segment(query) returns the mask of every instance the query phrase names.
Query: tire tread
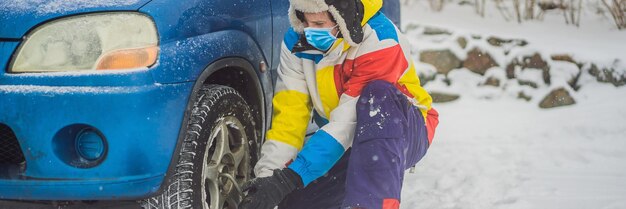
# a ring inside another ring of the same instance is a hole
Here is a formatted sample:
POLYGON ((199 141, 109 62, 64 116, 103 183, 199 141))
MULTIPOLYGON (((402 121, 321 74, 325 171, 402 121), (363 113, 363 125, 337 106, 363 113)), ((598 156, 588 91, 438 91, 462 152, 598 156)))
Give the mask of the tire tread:
MULTIPOLYGON (((237 91, 230 87, 219 85, 203 85, 197 93, 197 97, 190 112, 189 121, 179 154, 179 159, 174 169, 175 171, 171 177, 170 183, 162 193, 153 197, 139 201, 143 209, 181 209, 192 208, 193 204, 193 189, 194 161, 199 143, 199 139, 203 128, 202 124, 206 122, 212 107, 214 107, 218 101, 226 95, 232 94, 242 99, 243 105, 247 110, 242 117, 246 120, 253 121, 250 109, 243 97, 237 91)), ((207 142, 207 147, 211 144, 207 142)))

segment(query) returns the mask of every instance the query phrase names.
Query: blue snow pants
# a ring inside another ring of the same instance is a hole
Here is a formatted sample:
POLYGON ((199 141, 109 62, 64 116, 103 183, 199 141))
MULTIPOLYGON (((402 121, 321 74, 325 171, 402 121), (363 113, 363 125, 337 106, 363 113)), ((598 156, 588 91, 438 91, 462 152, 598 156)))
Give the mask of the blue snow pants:
POLYGON ((419 109, 415 106, 391 83, 377 80, 371 82, 363 89, 356 107, 357 115, 357 120, 353 145, 329 171, 326 175, 317 179, 306 187, 295 191, 287 196, 279 205, 278 209, 335 209, 342 208, 395 209, 399 208, 404 171, 417 163, 425 154, 428 148, 427 132, 424 120, 419 109))

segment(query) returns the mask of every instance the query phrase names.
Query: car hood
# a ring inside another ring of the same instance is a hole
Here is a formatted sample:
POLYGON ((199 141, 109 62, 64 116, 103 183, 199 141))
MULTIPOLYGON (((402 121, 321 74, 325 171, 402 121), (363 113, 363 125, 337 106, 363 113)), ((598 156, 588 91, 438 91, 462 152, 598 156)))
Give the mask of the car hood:
POLYGON ((31 29, 35 26, 52 19, 76 14, 103 11, 133 11, 137 10, 151 0, 0 0, 0 38, 17 39, 22 37, 31 29))

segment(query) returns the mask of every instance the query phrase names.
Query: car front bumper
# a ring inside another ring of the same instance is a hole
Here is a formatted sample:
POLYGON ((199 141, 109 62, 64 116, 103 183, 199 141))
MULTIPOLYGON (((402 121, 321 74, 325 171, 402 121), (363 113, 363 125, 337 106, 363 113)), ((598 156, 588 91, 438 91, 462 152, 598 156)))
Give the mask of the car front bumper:
POLYGON ((4 74, 0 71, 0 123, 10 128, 18 141, 26 163, 17 169, 0 168, 5 171, 0 173, 0 199, 41 200, 87 200, 130 199, 144 197, 157 191, 162 183, 173 155, 186 107, 193 83, 157 84, 151 79, 150 68, 118 74, 99 73, 94 75, 84 74, 73 75, 61 73, 27 74, 4 74), (75 149, 71 144, 75 132, 82 127, 89 127, 97 129, 105 139, 107 147, 106 154, 99 164, 87 168, 74 165, 64 157, 75 149), (62 85, 49 85, 57 83, 62 85))

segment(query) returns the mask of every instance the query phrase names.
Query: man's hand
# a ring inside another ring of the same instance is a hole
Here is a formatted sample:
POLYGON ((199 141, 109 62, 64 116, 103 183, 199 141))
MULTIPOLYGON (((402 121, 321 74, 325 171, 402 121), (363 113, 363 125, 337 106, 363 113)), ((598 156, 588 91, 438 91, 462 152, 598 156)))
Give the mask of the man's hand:
POLYGON ((300 176, 292 170, 288 168, 278 170, 274 170, 273 175, 268 177, 256 178, 245 184, 243 188, 244 193, 247 192, 246 196, 238 208, 245 209, 272 209, 280 203, 283 199, 283 198, 296 189, 303 187, 303 184, 300 176))

